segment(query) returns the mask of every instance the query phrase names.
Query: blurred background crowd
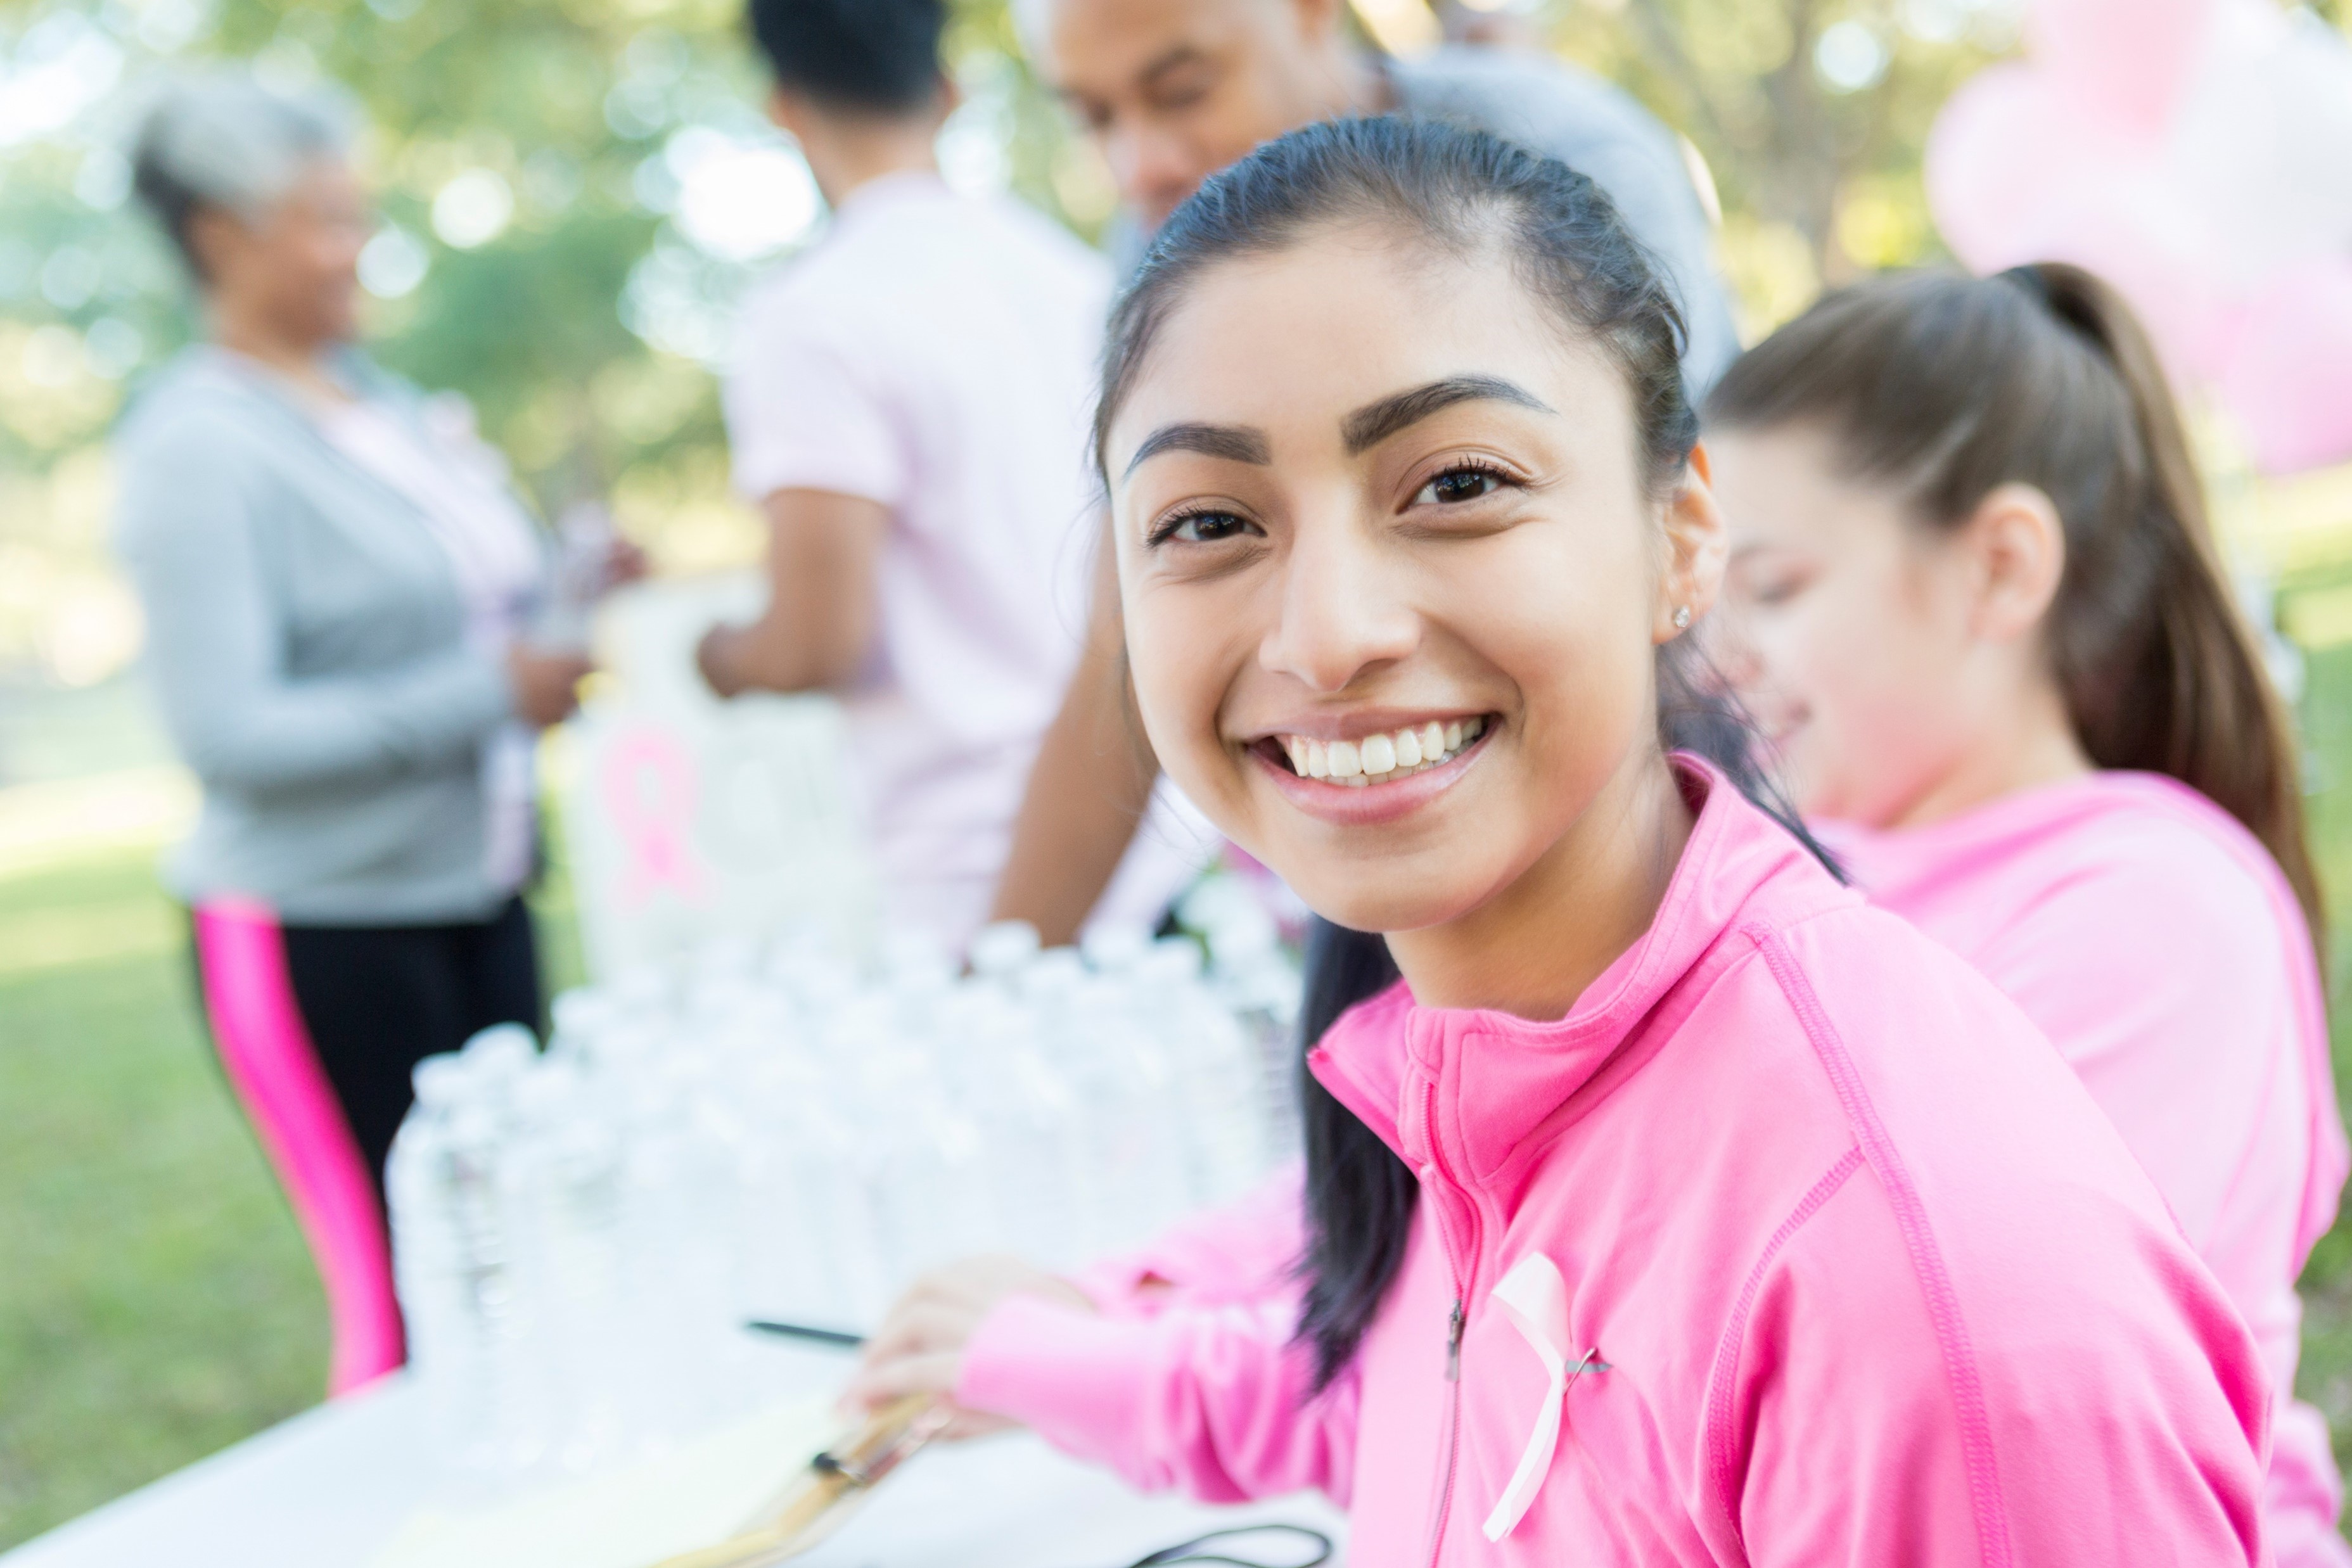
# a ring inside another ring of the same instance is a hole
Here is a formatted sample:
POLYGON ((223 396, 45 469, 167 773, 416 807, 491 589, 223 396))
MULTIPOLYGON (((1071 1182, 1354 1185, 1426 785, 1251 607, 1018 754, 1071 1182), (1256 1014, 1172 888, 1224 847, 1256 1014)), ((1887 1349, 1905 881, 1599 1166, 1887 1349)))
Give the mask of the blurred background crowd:
MULTIPOLYGON (((126 144, 148 86, 176 62, 246 58, 267 85, 337 84, 355 100, 383 221, 360 260, 373 351, 417 384, 458 392, 546 517, 600 497, 661 574, 753 564, 763 548, 759 517, 730 497, 715 376, 743 289, 819 226, 824 207, 806 165, 761 110, 765 87, 733 0, 377 0, 360 5, 254 0, 15 0, 0 5, 0 1548, 257 1429, 316 1400, 328 1343, 320 1289, 280 1195, 206 1061, 187 980, 184 928, 154 880, 156 850, 185 831, 196 793, 165 746, 134 673, 143 629, 107 537, 115 491, 105 441, 127 395, 195 330, 189 289, 163 237, 134 208, 126 144)), ((2022 0, 1359 0, 1365 29, 1399 54, 1452 39, 1556 52, 1624 87, 1684 137, 1745 340, 1754 340, 1842 280, 1966 252, 1974 240, 1930 211, 1929 137, 1962 84, 2022 47, 2022 0)), ((2340 899, 2352 866, 2352 466, 2259 447, 2221 366, 2212 375, 2199 434, 2233 561, 2273 599, 2281 659, 2300 695, 2321 874, 2340 899)), ((1003 0, 961 0, 947 46, 962 99, 940 138, 941 172, 958 190, 1013 192, 1091 241, 1114 216, 1109 173, 1032 76, 1003 0)), ((2352 1233, 2339 1228, 2312 1259, 2302 1391, 2352 1436, 2352 1233)), ((562 863, 533 892, 552 988, 580 972, 562 863)), ((2294 26, 2352 30, 2345 0, 2318 0, 2294 26)), ((2221 223, 2184 196, 2175 215, 2184 226, 2221 223)), ((1964 187, 1971 173, 1959 139, 1945 172, 1964 187)))

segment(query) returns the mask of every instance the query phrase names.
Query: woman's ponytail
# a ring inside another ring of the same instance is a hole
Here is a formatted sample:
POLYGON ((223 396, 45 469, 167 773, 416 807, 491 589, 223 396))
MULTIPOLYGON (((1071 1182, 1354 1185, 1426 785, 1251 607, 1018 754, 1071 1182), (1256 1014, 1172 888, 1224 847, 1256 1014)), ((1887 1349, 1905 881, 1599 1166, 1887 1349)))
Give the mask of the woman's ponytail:
POLYGON ((2126 392, 2143 463, 2111 504, 2151 560, 2145 601, 2126 606, 2086 582, 2080 600, 2099 599, 2104 614, 2068 614, 2065 597, 2050 628, 2056 665, 2084 748, 2098 766, 2161 772, 2188 784, 2227 810, 2264 844, 2293 887, 2317 944, 2325 928, 2322 898, 2306 841, 2296 747, 2291 725, 2217 556, 2203 490, 2175 399, 2154 346, 2120 295, 2092 273, 2061 263, 2014 269, 2019 281, 2030 278, 2053 316, 2100 350, 2126 392), (2145 638, 2118 637, 2113 622, 2127 613, 2142 622, 2145 638))
POLYGON ((2044 626, 2050 664, 2080 744, 2097 767, 2162 772, 2197 789, 2242 823, 2270 852, 2301 902, 2315 946, 2324 936, 2323 904, 2307 848, 2294 733, 2218 560, 2199 476, 2179 414, 2154 348, 2120 296, 2090 272, 2045 262, 1981 280, 1934 270, 1882 277, 1835 292, 1741 358, 1707 399, 1706 423, 1717 430, 1808 425, 1826 432, 1853 476, 1893 486, 1928 527, 1958 527, 1999 485, 2024 482, 2048 494, 2065 528, 2065 571, 2044 626))

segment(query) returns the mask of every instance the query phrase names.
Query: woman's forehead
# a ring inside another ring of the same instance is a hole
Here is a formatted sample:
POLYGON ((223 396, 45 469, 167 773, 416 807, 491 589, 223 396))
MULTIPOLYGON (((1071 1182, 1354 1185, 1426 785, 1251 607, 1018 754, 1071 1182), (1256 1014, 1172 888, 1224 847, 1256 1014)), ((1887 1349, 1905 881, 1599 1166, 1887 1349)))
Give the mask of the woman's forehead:
POLYGON ((1622 381, 1607 357, 1529 290, 1506 256, 1433 257, 1351 241, 1345 235, 1308 241, 1271 254, 1228 258, 1203 269, 1166 315, 1112 423, 1107 454, 1115 475, 1150 432, 1172 421, 1339 429, 1369 402, 1415 387, 1463 377, 1483 377, 1526 389, 1549 408, 1569 417, 1591 421, 1604 403, 1623 406, 1622 381))

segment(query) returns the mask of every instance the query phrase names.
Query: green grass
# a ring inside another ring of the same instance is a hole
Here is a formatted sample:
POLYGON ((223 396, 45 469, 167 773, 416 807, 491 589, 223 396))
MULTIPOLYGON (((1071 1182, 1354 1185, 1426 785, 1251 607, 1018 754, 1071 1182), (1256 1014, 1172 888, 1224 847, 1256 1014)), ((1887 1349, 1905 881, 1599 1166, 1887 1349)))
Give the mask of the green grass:
MULTIPOLYGON (((180 915, 154 884, 152 851, 116 850, 0 878, 0 1549, 13 1544, 310 1406, 322 1394, 327 1343, 323 1301, 291 1216, 214 1065, 194 1010, 180 915)), ((2332 958, 2337 1083, 2352 1084, 2352 647, 2314 657, 2305 720, 2313 755, 2315 847, 2338 913, 2332 958)), ((2352 1464, 2352 1219, 2321 1241, 2304 1280, 2308 1312, 2300 1388, 2330 1416, 2340 1458, 2352 1464)), ((551 980, 561 985, 581 972, 568 884, 559 866, 535 900, 551 980)))
MULTIPOLYGON (((2332 925, 2329 971, 2333 1056, 2339 1102, 2352 1106, 2352 645, 2311 656, 2303 721, 2310 758, 2312 847, 2328 893, 2332 925)), ((2297 1380, 2299 1392, 2327 1414, 2340 1462, 2352 1469, 2352 1213, 2347 1213, 2315 1249, 2301 1281, 2305 1302, 2304 1353, 2297 1380)))
MULTIPOLYGON (((321 1291, 289 1207, 215 1066, 194 1004, 183 915, 157 887, 152 849, 115 850, 0 879, 0 1550, 312 1406, 323 1396, 328 1339, 321 1291)), ((559 871, 539 896, 546 967, 559 984, 580 972, 567 884, 559 871)))
POLYGON ((230 1100, 199 1032, 176 913, 155 888, 152 853, 119 852, 0 883, 0 1545, 20 1540, 314 1403, 322 1392, 327 1341, 322 1297, 288 1208, 230 1100))

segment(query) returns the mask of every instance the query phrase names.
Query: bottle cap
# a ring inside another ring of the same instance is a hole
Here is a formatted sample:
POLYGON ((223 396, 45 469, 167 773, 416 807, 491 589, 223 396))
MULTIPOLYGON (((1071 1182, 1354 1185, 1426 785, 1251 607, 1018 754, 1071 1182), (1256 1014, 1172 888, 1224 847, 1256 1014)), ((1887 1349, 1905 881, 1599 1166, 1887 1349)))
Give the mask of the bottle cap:
POLYGON ((980 974, 992 977, 1003 977, 1021 968, 1040 952, 1040 936, 1034 926, 1024 921, 1013 920, 990 923, 980 930, 972 939, 969 952, 971 966, 980 974))
POLYGON ((1021 973, 1019 981, 1022 996, 1033 999, 1066 995, 1087 977, 1086 967, 1076 950, 1065 947, 1048 950, 1038 954, 1021 973))
POLYGON ((530 1030, 518 1022, 497 1024, 476 1033, 465 1045, 462 1054, 466 1062, 488 1075, 507 1077, 527 1069, 539 1056, 538 1041, 530 1030))
POLYGON ((421 1059, 412 1070, 412 1084, 417 1104, 430 1112, 445 1112, 465 1100, 473 1075, 471 1066, 456 1053, 439 1053, 421 1059))
POLYGON ((1133 968, 1142 960, 1149 949, 1149 940, 1142 932, 1129 926, 1112 926, 1087 933, 1081 945, 1086 960, 1098 972, 1116 973, 1133 968))
POLYGON ((1197 979, 1202 967, 1202 956, 1199 945, 1190 937, 1170 936, 1153 942, 1143 967, 1145 974, 1153 979, 1181 982, 1197 979))

